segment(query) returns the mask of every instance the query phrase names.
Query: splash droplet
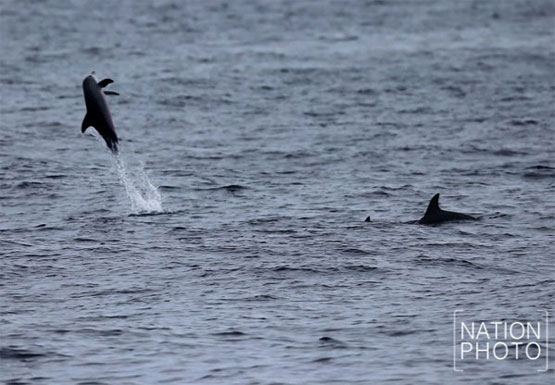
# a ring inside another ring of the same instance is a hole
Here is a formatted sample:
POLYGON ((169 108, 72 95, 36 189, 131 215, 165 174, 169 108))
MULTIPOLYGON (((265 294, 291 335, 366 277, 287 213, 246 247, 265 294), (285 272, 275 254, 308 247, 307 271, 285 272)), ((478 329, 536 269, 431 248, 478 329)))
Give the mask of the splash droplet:
POLYGON ((114 154, 114 158, 119 177, 124 187, 131 204, 131 209, 134 214, 160 212, 162 211, 162 198, 160 193, 147 176, 142 165, 130 169, 123 158, 120 154, 114 154))

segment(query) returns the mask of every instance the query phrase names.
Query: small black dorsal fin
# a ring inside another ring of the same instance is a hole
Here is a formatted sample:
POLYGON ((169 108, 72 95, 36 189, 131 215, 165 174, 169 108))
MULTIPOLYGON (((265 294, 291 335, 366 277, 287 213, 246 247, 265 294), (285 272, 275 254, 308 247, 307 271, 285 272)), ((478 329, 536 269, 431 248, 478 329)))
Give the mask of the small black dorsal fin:
POLYGON ((439 198, 440 194, 438 193, 434 195, 430 201, 427 209, 425 215, 441 211, 441 210, 439 207, 439 198))
POLYGON ((105 95, 117 95, 119 96, 120 94, 118 92, 106 90, 104 91, 103 91, 105 95))
POLYGON ((109 78, 106 78, 97 83, 100 88, 103 88, 110 84, 114 82, 113 80, 109 78))
POLYGON ((84 118, 82 123, 81 132, 84 133, 88 127, 92 126, 93 125, 92 122, 89 117, 87 113, 84 118))

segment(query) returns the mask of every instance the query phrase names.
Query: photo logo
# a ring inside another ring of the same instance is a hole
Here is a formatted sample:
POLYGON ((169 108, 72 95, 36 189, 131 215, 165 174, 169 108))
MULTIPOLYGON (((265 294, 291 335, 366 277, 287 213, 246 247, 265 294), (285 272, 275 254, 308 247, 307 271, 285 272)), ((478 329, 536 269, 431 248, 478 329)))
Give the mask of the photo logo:
POLYGON ((458 372, 463 371, 464 364, 468 362, 518 360, 530 361, 532 370, 543 371, 549 371, 548 343, 549 335, 549 316, 546 310, 539 311, 537 319, 533 320, 507 320, 507 319, 487 321, 473 319, 472 315, 464 310, 455 310, 453 314, 453 369, 458 372))

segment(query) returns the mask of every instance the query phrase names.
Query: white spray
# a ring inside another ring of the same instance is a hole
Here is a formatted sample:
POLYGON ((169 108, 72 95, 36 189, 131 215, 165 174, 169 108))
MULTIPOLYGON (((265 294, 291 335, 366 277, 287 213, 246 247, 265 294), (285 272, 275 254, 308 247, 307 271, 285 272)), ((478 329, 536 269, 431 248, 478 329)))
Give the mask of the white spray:
POLYGON ((113 158, 115 162, 117 171, 131 204, 131 209, 134 214, 160 212, 162 211, 162 197, 158 190, 151 182, 144 170, 144 165, 140 163, 135 167, 129 168, 121 154, 114 154, 113 158))

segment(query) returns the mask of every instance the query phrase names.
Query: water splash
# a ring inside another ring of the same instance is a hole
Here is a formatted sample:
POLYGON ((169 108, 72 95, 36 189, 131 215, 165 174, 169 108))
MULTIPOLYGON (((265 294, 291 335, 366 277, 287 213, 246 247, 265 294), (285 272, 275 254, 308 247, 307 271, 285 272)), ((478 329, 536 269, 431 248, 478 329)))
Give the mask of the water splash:
POLYGON ((162 197, 158 190, 151 182, 145 172, 142 164, 136 167, 129 168, 121 154, 114 154, 113 158, 115 162, 118 173, 131 204, 131 209, 134 214, 162 212, 162 197))

